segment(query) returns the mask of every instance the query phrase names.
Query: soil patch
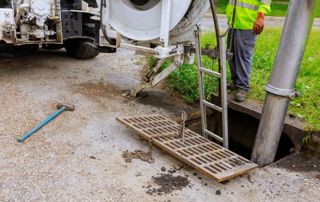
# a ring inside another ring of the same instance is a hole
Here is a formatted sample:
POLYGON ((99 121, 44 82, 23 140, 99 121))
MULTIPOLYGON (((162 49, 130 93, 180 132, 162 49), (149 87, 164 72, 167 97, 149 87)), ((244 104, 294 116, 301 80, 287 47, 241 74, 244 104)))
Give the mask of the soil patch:
POLYGON ((157 195, 170 194, 174 191, 177 190, 181 190, 186 187, 190 184, 190 180, 189 182, 188 178, 181 176, 174 176, 171 174, 161 174, 160 176, 156 177, 152 177, 155 184, 159 186, 159 188, 153 188, 150 186, 147 191, 146 193, 150 195, 157 194, 157 195))
POLYGON ((286 157, 273 164, 274 167, 284 168, 290 170, 290 171, 301 172, 307 172, 314 171, 319 173, 320 175, 320 160, 318 159, 310 159, 305 157, 304 154, 293 154, 291 155, 286 157))
POLYGON ((102 82, 95 83, 93 82, 86 82, 78 85, 75 85, 73 88, 73 92, 76 93, 80 93, 88 97, 95 99, 95 98, 104 97, 116 96, 121 94, 121 92, 120 88, 111 84, 106 83, 102 82))
POLYGON ((147 93, 149 95, 143 98, 144 99, 137 100, 137 102, 142 104, 151 106, 163 109, 169 111, 176 116, 181 117, 181 113, 184 111, 188 114, 189 114, 194 111, 194 107, 186 104, 171 94, 166 93, 161 90, 153 89, 149 89, 142 92, 147 93), (173 106, 172 102, 173 103, 175 104, 173 106))

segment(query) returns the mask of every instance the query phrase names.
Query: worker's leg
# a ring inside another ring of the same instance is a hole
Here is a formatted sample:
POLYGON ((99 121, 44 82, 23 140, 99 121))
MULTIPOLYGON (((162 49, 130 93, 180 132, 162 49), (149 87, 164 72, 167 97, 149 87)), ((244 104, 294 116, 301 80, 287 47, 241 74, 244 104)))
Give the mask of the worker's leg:
MULTIPOLYGON (((231 60, 229 62, 231 77, 233 83, 232 84, 232 88, 235 87, 236 87, 236 82, 238 78, 236 72, 235 59, 234 55, 231 60)), ((229 48, 231 52, 234 53, 234 36, 232 39, 232 30, 230 29, 228 34, 228 38, 227 42, 228 46, 228 50, 229 48)))
POLYGON ((256 36, 253 32, 252 30, 235 30, 234 35, 234 62, 235 66, 233 70, 236 78, 235 83, 236 87, 245 91, 249 91, 250 89, 250 83, 251 69, 253 57, 253 52, 256 41, 256 36))

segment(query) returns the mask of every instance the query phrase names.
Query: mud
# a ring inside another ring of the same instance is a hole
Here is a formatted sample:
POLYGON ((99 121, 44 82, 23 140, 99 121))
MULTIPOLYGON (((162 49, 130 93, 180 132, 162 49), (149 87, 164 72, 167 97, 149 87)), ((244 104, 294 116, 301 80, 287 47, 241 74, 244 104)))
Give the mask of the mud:
POLYGON ((151 195, 158 194, 156 195, 170 194, 175 191, 180 190, 181 190, 186 187, 190 184, 190 180, 189 182, 188 178, 178 175, 179 176, 175 176, 171 173, 167 174, 161 174, 161 175, 156 177, 152 177, 153 179, 153 183, 159 187, 157 188, 149 188, 146 193, 150 195, 151 195))

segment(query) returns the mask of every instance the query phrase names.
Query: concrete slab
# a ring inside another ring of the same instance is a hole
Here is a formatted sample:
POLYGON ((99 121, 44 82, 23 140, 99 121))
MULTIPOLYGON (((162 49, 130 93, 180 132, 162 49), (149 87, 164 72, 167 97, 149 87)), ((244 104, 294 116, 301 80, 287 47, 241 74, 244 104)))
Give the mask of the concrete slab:
POLYGON ((136 138, 132 132, 117 122, 114 118, 120 116, 157 113, 170 118, 178 116, 182 110, 189 110, 188 106, 173 96, 159 89, 149 94, 150 102, 129 100, 121 96, 122 90, 133 86, 138 80, 141 66, 133 64, 131 59, 134 53, 120 49, 118 54, 102 54, 94 60, 79 61, 69 58, 64 51, 51 52, 41 51, 33 55, 17 58, 0 60, 0 197, 0 201, 301 201, 320 201, 319 179, 315 177, 316 171, 307 173, 299 173, 276 167, 267 167, 238 178, 225 184, 220 184, 203 176, 198 174, 192 169, 186 166, 181 170, 176 171, 173 175, 187 177, 190 182, 189 186, 168 194, 158 195, 150 195, 146 193, 149 188, 158 188, 152 177, 162 173, 161 168, 165 166, 167 170, 174 166, 179 167, 181 163, 158 150, 154 152, 156 161, 154 165, 138 161, 134 161, 130 164, 125 163, 121 156, 122 150, 146 149, 147 145, 136 138), (17 143, 16 138, 30 129, 41 120, 54 111, 56 102, 73 102, 76 106, 76 111, 65 113, 22 144, 17 143), (163 95, 159 104, 154 104, 154 100, 159 100, 159 90, 163 95), (164 101, 168 107, 163 107, 164 101))

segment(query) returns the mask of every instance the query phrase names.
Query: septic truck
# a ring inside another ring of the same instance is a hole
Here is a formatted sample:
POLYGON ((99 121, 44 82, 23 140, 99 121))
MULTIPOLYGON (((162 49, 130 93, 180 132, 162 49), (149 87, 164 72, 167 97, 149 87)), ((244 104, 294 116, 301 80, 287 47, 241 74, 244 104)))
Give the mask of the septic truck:
POLYGON ((162 57, 171 55, 179 50, 181 54, 181 48, 177 48, 177 44, 184 43, 191 40, 186 38, 186 33, 193 29, 194 25, 199 21, 201 16, 208 10, 208 1, 190 0, 167 0, 163 1, 157 0, 0 0, 0 51, 6 53, 15 53, 21 51, 33 52, 39 48, 48 49, 57 49, 64 48, 71 57, 82 59, 94 58, 101 52, 111 53, 116 51, 116 48, 123 46, 130 48, 154 52, 151 47, 161 46, 165 49, 158 49, 158 55, 162 57), (119 41, 125 41, 125 45, 119 41), (169 45, 173 45, 170 49, 169 45))
POLYGON ((106 52, 111 52, 115 49, 106 46, 101 39, 100 28, 101 28, 99 18, 100 14, 99 5, 96 0, 0 0, 0 48, 2 52, 9 53, 16 53, 22 51, 35 51, 40 47, 46 49, 59 49, 64 47, 70 56, 81 59, 93 58, 99 54, 102 50, 106 52), (94 47, 85 44, 93 43, 94 47))

